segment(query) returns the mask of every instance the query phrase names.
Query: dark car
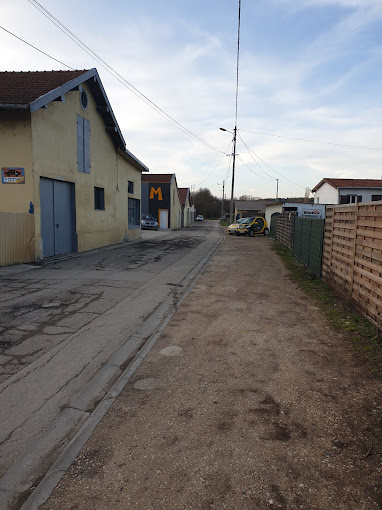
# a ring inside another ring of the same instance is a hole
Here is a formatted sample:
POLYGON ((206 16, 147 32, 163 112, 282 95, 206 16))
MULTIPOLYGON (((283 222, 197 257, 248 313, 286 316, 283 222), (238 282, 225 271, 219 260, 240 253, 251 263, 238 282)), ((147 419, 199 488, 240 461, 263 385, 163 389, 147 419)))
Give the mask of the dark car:
POLYGON ((141 228, 143 229, 158 230, 158 225, 159 227, 157 220, 151 215, 142 215, 141 220, 141 228))

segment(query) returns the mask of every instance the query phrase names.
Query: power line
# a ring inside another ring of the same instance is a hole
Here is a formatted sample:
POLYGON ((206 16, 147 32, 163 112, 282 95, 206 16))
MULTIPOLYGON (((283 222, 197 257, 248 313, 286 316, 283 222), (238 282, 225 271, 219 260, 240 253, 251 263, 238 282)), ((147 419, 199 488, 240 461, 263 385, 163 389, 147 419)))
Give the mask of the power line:
POLYGON ((222 155, 218 162, 214 168, 207 177, 200 182, 194 185, 197 186, 198 186, 207 180, 214 172, 221 162, 223 158, 226 154, 226 152, 228 149, 231 143, 232 142, 230 142, 226 149, 226 150, 222 155))
POLYGON ((266 172, 259 164, 255 159, 253 156, 249 147, 244 141, 239 132, 239 136, 242 142, 246 148, 251 157, 255 163, 266 175, 274 180, 275 178, 266 172))
POLYGON ((210 148, 218 152, 222 153, 222 151, 211 145, 192 132, 177 121, 130 83, 104 60, 93 51, 62 23, 36 0, 28 0, 28 2, 38 10, 66 35, 77 45, 91 57, 97 61, 104 69, 146 104, 159 114, 171 122, 183 132, 205 146, 210 148))
POLYGON ((320 141, 308 139, 298 138, 287 136, 271 134, 267 133, 240 129, 240 131, 269 136, 274 137, 280 138, 300 141, 313 143, 344 147, 363 149, 372 150, 382 151, 382 148, 370 147, 336 143, 332 142, 320 141))
POLYGON ((48 54, 36 47, 30 43, 21 38, 10 31, 6 29, 2 26, 0 26, 0 28, 17 39, 21 41, 34 49, 54 60, 62 65, 69 68, 69 69, 73 70, 75 69, 57 59, 48 54))
POLYGON ((252 173, 264 180, 268 181, 272 181, 276 180, 274 178, 270 179, 268 179, 265 177, 257 173, 246 163, 238 156, 238 158, 242 164, 246 166, 252 173))
MULTIPOLYGON (((301 188, 306 189, 306 187, 300 185, 291 180, 283 175, 279 172, 273 168, 268 164, 264 161, 251 149, 246 145, 240 134, 239 133, 240 138, 246 146, 250 152, 254 154, 259 160, 271 170, 279 175, 284 179, 288 181, 296 186, 301 188)), ((263 171, 269 175, 264 169, 263 171)))

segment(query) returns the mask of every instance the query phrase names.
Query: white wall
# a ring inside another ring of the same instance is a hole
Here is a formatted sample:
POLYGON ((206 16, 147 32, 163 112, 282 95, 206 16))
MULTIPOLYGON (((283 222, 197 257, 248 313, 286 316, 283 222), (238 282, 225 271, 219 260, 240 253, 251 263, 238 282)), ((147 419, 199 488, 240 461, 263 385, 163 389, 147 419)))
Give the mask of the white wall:
POLYGON ((329 184, 325 182, 314 194, 314 204, 339 204, 338 190, 329 184))
POLYGON ((271 205, 266 205, 265 214, 265 218, 267 222, 268 227, 270 228, 271 218, 272 214, 277 213, 281 213, 282 211, 283 203, 279 202, 281 203, 269 204, 271 205))

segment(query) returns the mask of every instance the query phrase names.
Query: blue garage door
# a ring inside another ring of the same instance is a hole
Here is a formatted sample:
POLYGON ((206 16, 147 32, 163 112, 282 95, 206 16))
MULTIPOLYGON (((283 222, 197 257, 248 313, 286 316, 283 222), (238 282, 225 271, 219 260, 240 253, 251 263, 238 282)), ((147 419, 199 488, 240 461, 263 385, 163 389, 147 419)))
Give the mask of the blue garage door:
POLYGON ((43 246, 43 258, 47 257, 71 252, 76 249, 75 242, 75 217, 74 184, 67 182, 41 178, 40 183, 41 230, 43 246))

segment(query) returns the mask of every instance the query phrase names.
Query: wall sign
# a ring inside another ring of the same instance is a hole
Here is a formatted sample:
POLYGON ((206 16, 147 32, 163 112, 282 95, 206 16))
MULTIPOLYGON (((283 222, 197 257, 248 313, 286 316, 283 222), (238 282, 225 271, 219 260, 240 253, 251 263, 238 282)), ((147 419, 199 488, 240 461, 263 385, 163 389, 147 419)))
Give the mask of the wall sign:
POLYGON ((163 199, 161 187, 157 187, 156 189, 153 187, 151 187, 149 199, 154 199, 155 196, 158 198, 156 199, 162 201, 163 199))
POLYGON ((5 184, 23 184, 25 183, 25 179, 24 168, 12 167, 5 167, 1 168, 1 173, 2 183, 5 184))

